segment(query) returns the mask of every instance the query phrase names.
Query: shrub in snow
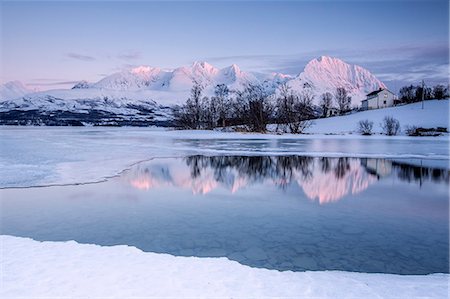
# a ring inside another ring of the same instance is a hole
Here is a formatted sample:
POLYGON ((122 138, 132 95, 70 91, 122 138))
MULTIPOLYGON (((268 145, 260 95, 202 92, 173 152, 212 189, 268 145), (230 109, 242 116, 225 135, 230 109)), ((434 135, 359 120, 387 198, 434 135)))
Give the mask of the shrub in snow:
POLYGON ((395 135, 397 135, 400 131, 400 122, 396 119, 391 116, 386 116, 381 124, 382 129, 385 134, 390 136, 395 135))
POLYGON ((358 131, 363 135, 370 135, 372 134, 373 122, 366 119, 367 120, 360 120, 358 123, 358 131))
POLYGON ((413 126, 407 125, 404 130, 406 135, 411 136, 418 136, 418 132, 417 131, 418 127, 417 126, 413 126))
POLYGON ((405 133, 409 136, 439 136, 443 133, 447 132, 446 128, 439 127, 435 128, 426 128, 414 126, 406 126, 405 129, 405 133))

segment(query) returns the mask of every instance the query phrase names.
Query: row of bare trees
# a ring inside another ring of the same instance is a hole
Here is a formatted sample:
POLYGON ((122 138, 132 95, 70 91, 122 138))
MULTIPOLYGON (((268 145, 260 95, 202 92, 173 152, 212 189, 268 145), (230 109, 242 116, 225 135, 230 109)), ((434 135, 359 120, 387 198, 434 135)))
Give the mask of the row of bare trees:
POLYGON ((319 105, 322 111, 322 117, 326 117, 329 116, 329 113, 332 108, 336 108, 340 115, 344 114, 351 110, 350 105, 351 107, 351 98, 348 93, 346 89, 342 87, 338 87, 333 95, 332 93, 328 92, 322 94, 320 100, 319 105))
POLYGON ((444 99, 449 97, 449 86, 445 86, 441 84, 439 84, 432 87, 427 87, 417 86, 411 85, 402 87, 399 91, 399 101, 406 103, 410 103, 417 102, 422 100, 422 92, 424 100, 436 99, 441 100, 439 99, 444 99))
POLYGON ((218 127, 236 126, 251 132, 266 132, 268 123, 274 123, 278 129, 284 132, 297 133, 302 133, 304 129, 311 125, 311 119, 315 118, 312 93, 307 91, 300 93, 295 92, 285 84, 281 86, 279 94, 275 95, 268 93, 263 86, 256 84, 249 84, 241 90, 230 91, 226 85, 222 84, 216 86, 212 97, 203 96, 203 87, 196 82, 194 82, 189 99, 182 105, 176 108, 174 112, 176 124, 179 128, 194 129, 212 129, 218 127))

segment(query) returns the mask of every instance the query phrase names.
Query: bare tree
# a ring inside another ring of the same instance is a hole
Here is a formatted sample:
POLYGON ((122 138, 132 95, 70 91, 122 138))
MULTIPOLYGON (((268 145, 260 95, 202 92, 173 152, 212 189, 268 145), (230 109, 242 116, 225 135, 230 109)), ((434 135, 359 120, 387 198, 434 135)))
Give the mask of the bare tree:
POLYGON ((191 89, 191 95, 186 104, 187 104, 189 112, 190 112, 195 129, 199 129, 200 127, 201 115, 201 96, 203 89, 203 88, 198 82, 194 81, 193 83, 194 83, 191 89))
POLYGON ((226 84, 218 84, 215 88, 214 93, 214 97, 212 97, 212 103, 215 107, 216 112, 217 110, 217 115, 218 119, 217 120, 218 124, 220 123, 222 127, 226 127, 226 120, 229 116, 230 106, 230 91, 226 84))
POLYGON ((351 101, 351 97, 349 96, 347 91, 346 89, 342 87, 338 87, 336 90, 335 95, 336 104, 339 110, 339 112, 341 115, 350 110, 351 101))
POLYGON ((322 111, 322 116, 327 118, 328 112, 332 107, 332 103, 333 97, 331 93, 327 92, 321 95, 321 97, 319 105, 321 107, 322 111))
POLYGON ((276 115, 278 126, 284 132, 292 131, 292 128, 289 127, 295 117, 295 113, 294 108, 295 104, 298 100, 298 97, 285 82, 279 87, 279 95, 276 100, 276 115))
POLYGON ((382 128, 384 133, 389 136, 396 135, 400 132, 400 122, 396 119, 391 116, 386 116, 383 120, 382 124, 381 125, 382 128))
POLYGON ((185 129, 195 129, 192 119, 190 116, 187 106, 187 104, 184 104, 180 106, 176 106, 173 110, 173 111, 175 126, 178 127, 185 129))
POLYGON ((183 128, 194 129, 198 129, 201 127, 202 115, 202 111, 201 94, 203 89, 201 85, 194 81, 191 90, 191 95, 187 100, 185 104, 175 109, 174 112, 175 121, 177 125, 183 128))
POLYGON ((439 84, 433 87, 433 96, 434 98, 440 100, 438 99, 443 99, 449 96, 448 93, 448 88, 447 88, 443 85, 439 84))
POLYGON ((200 114, 200 128, 208 129, 212 129, 215 128, 216 124, 217 114, 216 108, 214 104, 212 98, 211 100, 207 97, 206 96, 201 99, 200 114))
POLYGON ((314 97, 310 91, 305 91, 300 94, 294 92, 284 83, 280 88, 280 92, 276 102, 276 115, 278 126, 283 132, 298 133, 302 133, 305 129, 311 125, 311 120, 314 116, 312 101, 314 97))
POLYGON ((248 84, 244 91, 246 102, 248 106, 246 118, 247 118, 247 125, 251 131, 256 132, 266 132, 266 128, 272 115, 274 109, 269 96, 265 89, 260 85, 252 84, 248 84))
POLYGON ((370 135, 372 134, 373 122, 366 119, 367 120, 360 120, 358 123, 358 131, 363 135, 370 135))
POLYGON ((400 99, 402 102, 411 103, 415 101, 416 87, 412 85, 408 86, 406 86, 402 87, 399 91, 399 95, 400 99))

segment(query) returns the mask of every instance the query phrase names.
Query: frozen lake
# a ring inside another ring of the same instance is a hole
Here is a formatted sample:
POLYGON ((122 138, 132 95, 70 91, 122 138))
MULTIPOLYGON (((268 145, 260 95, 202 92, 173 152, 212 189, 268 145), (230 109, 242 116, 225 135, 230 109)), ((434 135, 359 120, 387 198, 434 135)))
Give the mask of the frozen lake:
POLYGON ((296 155, 322 157, 401 158, 409 159, 418 165, 449 168, 449 149, 448 136, 414 138, 402 136, 371 136, 365 137, 357 135, 283 135, 228 133, 205 131, 171 131, 147 128, 106 128, 86 127, 82 128, 42 127, 0 127, 0 187, 18 187, 81 183, 99 181, 117 174, 135 163, 157 157, 184 157, 188 155, 296 155))
MULTIPOLYGON (((224 257, 252 267, 282 270, 341 270, 345 271, 408 274, 449 273, 449 236, 448 169, 437 166, 423 166, 432 162, 426 160, 334 157, 318 157, 291 155, 213 156, 195 155, 176 158, 156 158, 135 165, 118 176, 100 183, 59 186, 4 189, 0 191, 2 217, 1 234, 25 237, 43 241, 61 241, 74 240, 81 243, 104 245, 131 245, 148 252, 167 253, 178 256, 224 257)), ((207 141, 217 147, 223 141, 207 141)), ((251 146, 243 141, 239 148, 251 146)))

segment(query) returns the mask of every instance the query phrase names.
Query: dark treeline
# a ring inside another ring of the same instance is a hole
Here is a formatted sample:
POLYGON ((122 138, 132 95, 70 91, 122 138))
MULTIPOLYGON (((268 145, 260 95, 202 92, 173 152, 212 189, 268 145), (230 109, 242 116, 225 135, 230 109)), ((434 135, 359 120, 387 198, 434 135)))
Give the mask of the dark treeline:
POLYGON ((268 123, 274 121, 274 106, 272 102, 272 97, 267 93, 263 87, 259 85, 249 84, 241 91, 232 91, 224 84, 216 85, 213 96, 209 97, 202 95, 203 87, 195 81, 191 90, 191 94, 186 103, 175 109, 174 113, 176 124, 179 128, 194 129, 212 129, 217 127, 240 126, 247 131, 258 132, 265 132, 268 123))
POLYGON ((449 87, 439 84, 432 87, 428 87, 422 88, 422 86, 417 86, 411 85, 402 87, 399 92, 399 100, 404 103, 410 103, 417 102, 422 100, 422 92, 424 92, 424 100, 438 99, 438 100, 450 97, 449 96, 449 87))
POLYGON ((440 183, 440 182, 449 183, 449 171, 445 169, 432 168, 410 165, 395 162, 392 163, 393 168, 396 172, 396 176, 400 179, 404 181, 411 182, 415 182, 420 184, 424 181, 432 181, 440 183))
POLYGON ((307 87, 300 93, 292 90, 288 85, 282 83, 277 94, 269 94, 262 85, 254 84, 248 84, 241 90, 231 90, 224 84, 217 85, 211 97, 203 96, 203 88, 199 83, 194 82, 190 96, 184 104, 175 108, 174 113, 175 122, 178 127, 186 129, 213 129, 219 127, 235 126, 245 131, 266 133, 268 123, 276 124, 277 131, 295 133, 301 133, 312 124, 312 119, 327 115, 329 109, 333 108, 333 99, 335 100, 339 113, 344 114, 350 110, 351 98, 345 88, 337 88, 335 95, 328 93, 322 95, 320 106, 316 107, 313 103, 314 97, 311 91, 307 87))

